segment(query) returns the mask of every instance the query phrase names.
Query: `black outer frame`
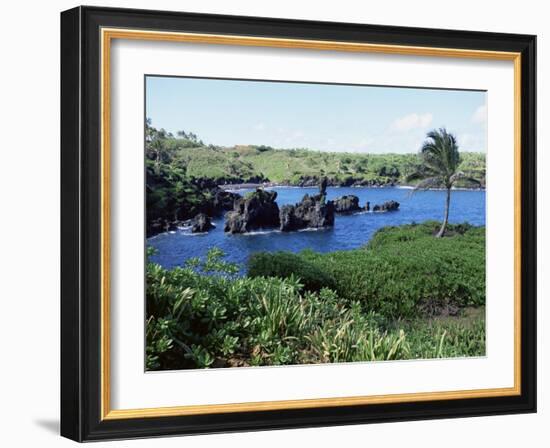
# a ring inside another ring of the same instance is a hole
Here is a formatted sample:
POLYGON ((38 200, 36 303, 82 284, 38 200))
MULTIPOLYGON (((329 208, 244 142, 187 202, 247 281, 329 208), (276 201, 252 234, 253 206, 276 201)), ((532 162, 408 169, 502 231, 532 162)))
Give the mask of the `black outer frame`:
POLYGON ((78 7, 61 13, 61 435, 77 441, 83 441, 221 432, 291 428, 442 418, 536 412, 536 61, 536 36, 524 35, 293 20, 91 7, 78 7), (517 396, 318 408, 116 420, 100 420, 100 328, 101 290, 100 277, 100 130, 100 27, 136 28, 154 30, 373 43, 518 52, 522 54, 521 75, 521 199, 522 205, 521 232, 521 395, 517 396))

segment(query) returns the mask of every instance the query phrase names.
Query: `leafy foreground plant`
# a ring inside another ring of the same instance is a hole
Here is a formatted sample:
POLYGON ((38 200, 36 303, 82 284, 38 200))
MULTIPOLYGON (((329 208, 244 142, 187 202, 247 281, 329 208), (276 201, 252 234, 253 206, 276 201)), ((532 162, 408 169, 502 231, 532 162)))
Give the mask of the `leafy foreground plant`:
POLYGON ((209 252, 206 260, 192 259, 182 268, 167 270, 153 263, 147 264, 147 296, 146 365, 148 370, 219 367, 274 365, 400 359, 443 356, 447 353, 460 353, 461 357, 484 354, 484 335, 480 345, 468 346, 464 339, 472 336, 458 331, 452 340, 442 339, 436 333, 432 338, 425 332, 416 336, 414 326, 410 326, 411 334, 398 326, 391 326, 385 318, 373 312, 366 312, 360 302, 343 300, 333 291, 327 288, 311 292, 305 291, 300 280, 292 275, 285 279, 269 277, 237 277, 238 267, 224 261, 222 252, 216 249, 209 252), (443 347, 438 351, 430 350, 435 341, 443 347))

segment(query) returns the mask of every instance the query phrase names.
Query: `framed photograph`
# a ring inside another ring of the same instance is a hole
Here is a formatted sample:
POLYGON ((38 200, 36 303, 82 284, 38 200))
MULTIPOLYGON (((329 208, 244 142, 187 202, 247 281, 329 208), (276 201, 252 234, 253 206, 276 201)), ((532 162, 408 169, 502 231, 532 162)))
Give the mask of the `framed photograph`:
POLYGON ((168 12, 80 7, 61 13, 61 233, 62 237, 61 434, 76 441, 536 412, 536 347, 535 36, 168 12))

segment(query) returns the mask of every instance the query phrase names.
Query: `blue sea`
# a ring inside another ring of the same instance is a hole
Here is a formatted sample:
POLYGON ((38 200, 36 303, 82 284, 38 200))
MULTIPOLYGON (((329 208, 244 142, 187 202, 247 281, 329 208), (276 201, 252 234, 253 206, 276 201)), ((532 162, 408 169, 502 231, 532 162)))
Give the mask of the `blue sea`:
MULTIPOLYGON (((359 187, 361 188, 329 187, 327 191, 328 199, 335 199, 341 196, 353 194, 359 197, 361 207, 369 200, 371 207, 389 200, 397 200, 400 204, 400 211, 383 213, 361 212, 349 215, 336 215, 334 228, 315 230, 308 229, 295 232, 281 232, 277 230, 256 231, 248 234, 236 235, 225 234, 223 230, 224 222, 223 218, 217 218, 212 221, 216 228, 204 234, 192 234, 188 228, 157 235, 147 240, 147 245, 157 249, 157 253, 150 259, 167 268, 181 266, 188 258, 205 256, 208 250, 215 247, 222 249, 226 254, 226 259, 244 266, 250 254, 260 251, 287 251, 298 252, 305 249, 311 249, 320 252, 355 249, 365 245, 375 232, 382 227, 412 223, 420 223, 427 220, 442 220, 444 211, 445 191, 425 191, 412 194, 410 189, 397 187, 379 188, 359 187)), ((459 223, 468 222, 474 225, 485 225, 485 191, 475 190, 453 190, 451 196, 451 205, 449 219, 450 223, 459 223)), ((318 188, 284 187, 274 187, 278 194, 277 201, 279 207, 286 204, 294 204, 300 201, 305 194, 318 194, 318 188)), ((243 195, 252 190, 243 189, 235 191, 243 195)))

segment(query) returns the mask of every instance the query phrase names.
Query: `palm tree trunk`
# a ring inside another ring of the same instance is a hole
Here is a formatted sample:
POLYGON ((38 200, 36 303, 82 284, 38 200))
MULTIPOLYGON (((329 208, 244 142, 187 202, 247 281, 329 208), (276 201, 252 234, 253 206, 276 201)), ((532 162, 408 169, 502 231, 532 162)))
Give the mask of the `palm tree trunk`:
POLYGON ((446 193, 446 199, 445 208, 444 219, 441 227, 439 231, 436 236, 437 237, 441 237, 444 235, 446 228, 448 224, 448 218, 450 205, 451 189, 452 188, 448 187, 446 193))

